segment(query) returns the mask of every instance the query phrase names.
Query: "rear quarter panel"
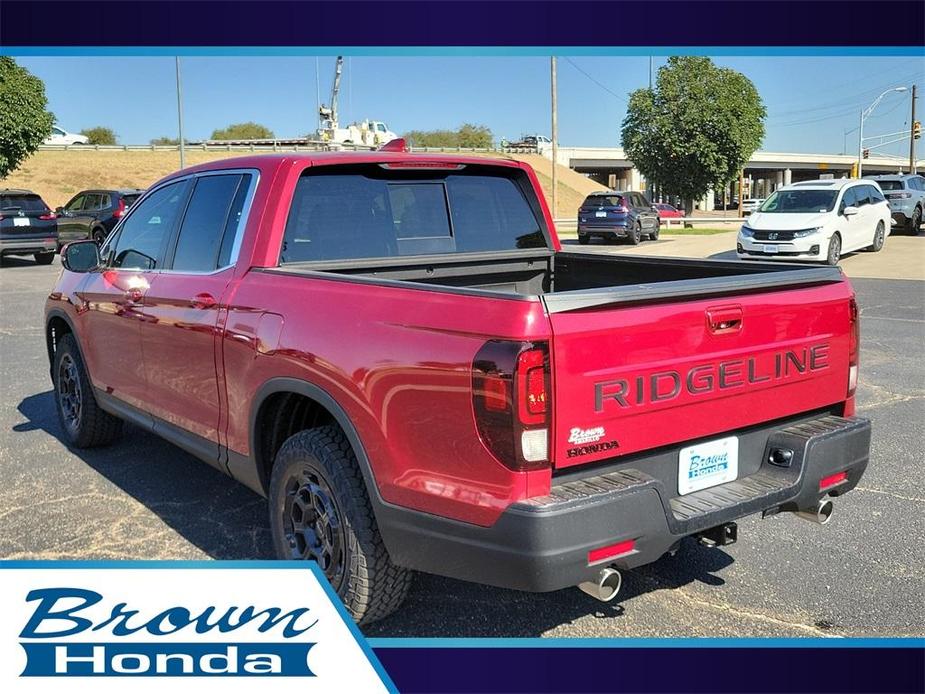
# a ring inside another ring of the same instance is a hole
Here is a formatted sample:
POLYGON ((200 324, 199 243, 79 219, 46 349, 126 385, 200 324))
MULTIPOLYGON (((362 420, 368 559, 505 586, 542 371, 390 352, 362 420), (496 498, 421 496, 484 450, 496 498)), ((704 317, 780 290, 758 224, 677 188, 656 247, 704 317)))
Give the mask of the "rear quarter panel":
POLYGON ((488 298, 262 271, 250 272, 230 301, 223 348, 228 400, 228 446, 239 454, 250 454, 249 427, 254 395, 267 380, 279 377, 301 379, 322 388, 342 407, 356 428, 372 466, 379 493, 387 502, 488 526, 510 502, 547 491, 550 472, 516 473, 499 464, 482 443, 475 428, 471 388, 471 363, 477 351, 490 338, 548 340, 548 324, 539 301, 488 298), (268 333, 260 328, 262 315, 280 316, 279 327, 268 333))

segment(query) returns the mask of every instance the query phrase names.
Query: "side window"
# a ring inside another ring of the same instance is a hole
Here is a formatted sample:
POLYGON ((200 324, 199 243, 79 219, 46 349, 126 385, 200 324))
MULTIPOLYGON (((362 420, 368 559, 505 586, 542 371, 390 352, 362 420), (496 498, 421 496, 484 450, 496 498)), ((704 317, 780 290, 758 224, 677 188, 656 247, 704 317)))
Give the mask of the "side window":
POLYGON ((79 195, 73 199, 69 202, 65 208, 69 212, 75 212, 81 210, 84 202, 85 196, 83 195, 79 195))
POLYGON ((87 211, 94 211, 100 209, 100 204, 101 196, 98 194, 86 194, 82 210, 87 211))
POLYGON ((910 180, 913 185, 914 189, 920 191, 925 191, 925 180, 921 177, 917 177, 910 180))
POLYGON ((867 188, 869 199, 871 203, 875 203, 884 202, 885 198, 882 193, 879 189, 873 186, 864 186, 867 188))
POLYGON ((219 267, 219 256, 225 235, 233 236, 240 218, 241 206, 235 211, 233 205, 239 198, 238 194, 239 188, 247 188, 246 177, 239 174, 201 176, 197 179, 181 226, 173 256, 172 269, 177 271, 198 272, 209 272, 219 267))
POLYGON ((856 188, 849 188, 844 192, 842 200, 839 206, 839 214, 843 213, 845 208, 851 206, 856 206, 856 196, 855 194, 856 188))
POLYGON ((168 242, 185 204, 189 185, 187 180, 166 185, 154 192, 138 205, 132 208, 132 212, 123 224, 111 254, 110 265, 117 268, 126 268, 150 270, 163 267, 168 242))
POLYGON ((108 193, 101 196, 101 209, 107 209, 112 206, 111 201, 111 197, 108 193))
POLYGON ((870 203, 869 194, 869 186, 858 186, 853 189, 855 193, 857 201, 856 204, 858 207, 862 207, 870 203))

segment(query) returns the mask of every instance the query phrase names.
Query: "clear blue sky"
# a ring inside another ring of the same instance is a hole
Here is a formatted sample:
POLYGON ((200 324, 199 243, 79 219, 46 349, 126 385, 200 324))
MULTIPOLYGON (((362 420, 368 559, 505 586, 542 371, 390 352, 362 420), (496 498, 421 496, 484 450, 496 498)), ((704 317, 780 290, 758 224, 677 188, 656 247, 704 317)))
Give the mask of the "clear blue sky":
MULTIPOLYGON (((355 57, 347 57, 341 95, 341 123, 364 118, 383 120, 396 132, 418 129, 452 128, 466 121, 490 126, 496 138, 514 139, 525 133, 549 133, 549 60, 541 57, 355 57)), ((858 111, 890 86, 919 84, 921 120, 925 120, 925 60, 921 57, 772 57, 717 57, 716 63, 741 71, 754 82, 768 109, 764 150, 839 153, 856 151, 858 111)), ((71 132, 99 124, 114 128, 121 144, 141 144, 159 136, 176 136, 176 101, 173 57, 50 57, 18 59, 20 63, 44 80, 51 107, 60 125, 71 132)), ((186 57, 182 59, 185 128, 187 139, 207 139, 213 129, 249 119, 267 125, 280 137, 302 136, 316 127, 316 59, 312 57, 186 57)), ((560 144, 575 146, 617 146, 628 92, 648 84, 649 58, 583 56, 559 59, 560 144)), ((888 95, 865 125, 865 135, 908 129, 910 101, 908 93, 888 95)), ((328 101, 333 74, 334 57, 319 58, 322 102, 328 101)), ((886 150, 899 155, 909 152, 907 142, 886 150)), ((665 58, 655 58, 656 70, 665 58)))

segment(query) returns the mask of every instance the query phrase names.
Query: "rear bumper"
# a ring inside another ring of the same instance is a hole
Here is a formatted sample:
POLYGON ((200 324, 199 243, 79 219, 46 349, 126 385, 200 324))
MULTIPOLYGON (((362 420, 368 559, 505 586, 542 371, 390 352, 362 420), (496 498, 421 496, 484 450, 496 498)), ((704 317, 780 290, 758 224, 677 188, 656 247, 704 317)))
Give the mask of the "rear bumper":
POLYGON ((623 223, 605 226, 598 226, 580 223, 578 226, 578 235, 583 236, 600 237, 604 238, 611 237, 626 237, 628 234, 628 226, 623 223))
POLYGON ((57 250, 57 235, 53 235, 37 238, 28 238, 24 239, 5 237, 0 239, 0 254, 28 254, 55 251, 57 250))
POLYGON ((770 431, 764 447, 764 456, 754 472, 735 481, 679 497, 660 480, 646 473, 645 458, 598 474, 555 484, 549 496, 515 503, 507 509, 493 526, 485 528, 389 506, 376 509, 380 527, 393 561, 408 568, 501 587, 536 592, 550 591, 576 585, 595 576, 603 564, 629 569, 656 561, 685 537, 755 513, 814 509, 821 497, 840 495, 856 486, 868 464, 871 427, 866 419, 825 416, 770 431), (631 539, 636 541, 632 553, 588 566, 588 551, 631 539), (768 460, 773 447, 794 451, 789 468, 774 466, 768 460), (820 479, 845 471, 848 479, 820 493, 820 479))

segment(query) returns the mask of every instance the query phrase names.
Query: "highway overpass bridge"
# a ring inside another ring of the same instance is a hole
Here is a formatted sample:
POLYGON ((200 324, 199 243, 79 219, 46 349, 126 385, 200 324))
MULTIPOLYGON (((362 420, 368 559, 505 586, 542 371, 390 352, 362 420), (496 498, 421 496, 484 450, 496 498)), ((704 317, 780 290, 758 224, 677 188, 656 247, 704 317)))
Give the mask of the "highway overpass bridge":
MULTIPOLYGON (((757 151, 744 167, 750 197, 766 197, 777 187, 794 182, 832 176, 838 178, 849 176, 857 159, 857 155, 771 152, 757 151)), ((558 147, 558 163, 569 167, 592 178, 604 187, 641 190, 645 187, 644 178, 620 148, 558 147)), ((863 174, 909 172, 908 159, 902 161, 897 158, 874 155, 864 161, 863 174)), ((709 193, 699 207, 713 210, 715 196, 709 193)), ((925 160, 919 159, 916 166, 919 171, 925 171, 925 160)))

